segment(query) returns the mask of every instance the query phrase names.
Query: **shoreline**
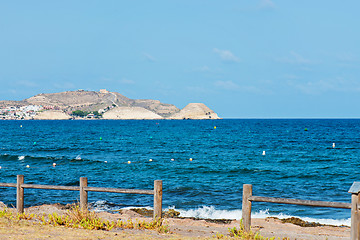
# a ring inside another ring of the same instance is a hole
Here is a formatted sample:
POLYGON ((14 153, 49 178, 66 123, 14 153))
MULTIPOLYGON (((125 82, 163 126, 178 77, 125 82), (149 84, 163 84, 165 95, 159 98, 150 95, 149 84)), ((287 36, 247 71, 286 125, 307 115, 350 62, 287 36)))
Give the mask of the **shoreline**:
MULTIPOLYGON (((93 232, 104 232, 104 234, 109 234, 113 237, 101 239, 109 239, 116 238, 114 234, 119 234, 120 239, 194 239, 214 239, 220 236, 225 237, 229 237, 229 228, 239 228, 240 224, 240 220, 218 220, 210 219, 182 218, 171 216, 164 216, 164 223, 168 226, 171 233, 159 233, 153 230, 115 229, 110 231, 96 230, 91 230, 91 236, 93 232), (121 234, 131 234, 127 237, 121 234)), ((336 240, 349 239, 350 233, 350 227, 344 226, 340 227, 327 225, 302 227, 288 222, 284 222, 279 219, 270 217, 268 218, 256 218, 252 219, 252 232, 259 232, 262 237, 270 237, 294 239, 321 239, 336 240)), ((98 212, 95 214, 105 221, 115 221, 119 220, 124 221, 152 221, 152 218, 140 214, 136 211, 127 209, 123 209, 118 212, 111 213, 107 212, 98 212)), ((33 206, 25 209, 25 214, 47 215, 55 213, 59 215, 64 215, 71 205, 52 204, 50 205, 33 206)), ((65 229, 69 228, 60 227, 56 230, 52 229, 50 230, 55 233, 58 238, 60 234, 65 234, 65 229)), ((6 237, 6 224, 0 221, 0 234, 6 237)), ((33 225, 27 231, 26 236, 30 237, 32 230, 38 226, 33 225)), ((16 239, 16 233, 9 233, 9 237, 16 239)), ((4 204, 0 204, 0 210, 2 210, 7 206, 4 204)), ((10 211, 16 212, 15 208, 6 208, 10 211)), ((77 231, 80 229, 69 229, 69 231, 77 231)), ((79 231, 87 232, 84 229, 79 231)), ((46 228, 41 225, 41 229, 46 228)))

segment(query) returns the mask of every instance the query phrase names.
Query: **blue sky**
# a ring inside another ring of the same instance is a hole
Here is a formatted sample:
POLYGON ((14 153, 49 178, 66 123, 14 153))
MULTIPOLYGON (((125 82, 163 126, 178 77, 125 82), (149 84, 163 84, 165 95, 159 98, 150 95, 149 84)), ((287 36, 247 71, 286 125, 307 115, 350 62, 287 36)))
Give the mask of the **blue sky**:
POLYGON ((224 118, 297 118, 360 117, 360 33, 359 29, 360 17, 360 2, 355 0, 343 1, 288 1, 284 0, 230 1, 117 1, 80 1, 10 1, 0 0, 0 100, 21 100, 37 94, 81 89, 90 90, 106 89, 118 92, 130 98, 158 99, 163 102, 174 104, 180 108, 191 102, 203 102, 224 118))

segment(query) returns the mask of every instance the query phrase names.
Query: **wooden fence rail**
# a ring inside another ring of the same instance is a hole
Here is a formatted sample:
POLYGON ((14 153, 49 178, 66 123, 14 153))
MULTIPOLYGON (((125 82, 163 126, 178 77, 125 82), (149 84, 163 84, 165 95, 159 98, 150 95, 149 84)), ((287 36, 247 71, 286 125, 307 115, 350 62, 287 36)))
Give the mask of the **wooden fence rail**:
POLYGON ((252 196, 252 184, 244 184, 243 187, 242 212, 242 219, 244 226, 245 231, 250 231, 251 223, 251 208, 252 202, 265 202, 285 204, 303 205, 307 206, 322 207, 336 208, 351 209, 351 240, 356 240, 360 239, 360 200, 359 196, 360 188, 360 183, 355 181, 348 192, 352 194, 351 203, 337 202, 318 201, 306 200, 295 199, 279 198, 259 196, 252 196))
POLYGON ((253 196, 249 198, 249 201, 256 202, 266 202, 275 203, 288 204, 301 205, 308 206, 323 207, 340 208, 347 209, 351 209, 351 203, 337 202, 319 201, 307 200, 293 199, 277 198, 269 197, 253 196))
POLYGON ((88 192, 105 192, 116 193, 139 194, 143 194, 154 195, 154 218, 162 218, 162 180, 154 180, 154 190, 127 189, 113 188, 91 187, 87 185, 88 181, 86 177, 80 177, 80 186, 64 186, 50 185, 28 184, 24 184, 24 175, 17 175, 17 183, 0 183, 0 187, 13 187, 17 188, 16 207, 19 213, 24 213, 24 189, 27 188, 38 189, 55 190, 80 191, 80 207, 83 211, 88 209, 88 192))

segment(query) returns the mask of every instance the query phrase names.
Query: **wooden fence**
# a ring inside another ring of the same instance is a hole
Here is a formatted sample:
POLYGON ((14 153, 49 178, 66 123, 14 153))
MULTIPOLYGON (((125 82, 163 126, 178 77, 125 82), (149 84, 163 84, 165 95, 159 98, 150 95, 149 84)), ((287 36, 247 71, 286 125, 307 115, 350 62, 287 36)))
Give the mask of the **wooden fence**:
POLYGON ((17 188, 16 205, 17 210, 20 214, 24 212, 24 189, 27 188, 39 189, 56 190, 79 191, 80 195, 80 207, 83 211, 88 209, 88 192, 107 192, 116 193, 139 194, 143 194, 154 195, 154 211, 153 218, 162 218, 162 180, 154 180, 154 190, 123 189, 115 188, 89 187, 88 184, 88 180, 85 176, 80 178, 80 186, 64 186, 48 185, 28 184, 24 184, 24 175, 17 175, 17 183, 0 183, 0 187, 13 187, 17 188))
POLYGON ((360 200, 359 196, 360 188, 360 182, 354 182, 349 191, 352 195, 351 199, 351 203, 337 202, 318 201, 306 200, 295 199, 279 198, 259 196, 252 196, 252 184, 244 184, 243 187, 242 212, 242 219, 244 226, 245 231, 250 231, 251 223, 251 210, 252 202, 265 202, 285 204, 290 204, 310 206, 336 208, 351 209, 351 240, 356 240, 360 239, 360 200))

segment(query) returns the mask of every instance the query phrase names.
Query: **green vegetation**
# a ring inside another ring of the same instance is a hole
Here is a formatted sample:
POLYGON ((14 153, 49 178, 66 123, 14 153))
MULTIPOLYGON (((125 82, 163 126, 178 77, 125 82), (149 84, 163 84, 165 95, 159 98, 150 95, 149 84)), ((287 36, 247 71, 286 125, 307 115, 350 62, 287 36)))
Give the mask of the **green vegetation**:
MULTIPOLYGON (((274 240, 276 239, 276 237, 266 238, 260 235, 259 232, 255 233, 251 231, 247 232, 246 232, 242 221, 241 219, 239 229, 235 228, 237 227, 231 228, 229 228, 230 237, 232 237, 236 239, 249 240, 274 240)), ((220 239, 224 238, 224 236, 219 234, 218 234, 215 236, 219 239, 220 239)), ((287 238, 283 238, 282 240, 290 240, 287 238)), ((277 238, 278 240, 279 239, 280 240, 280 238, 277 238)))
POLYGON ((103 115, 101 114, 97 111, 94 111, 92 112, 95 116, 100 117, 103 115))
MULTIPOLYGON (((237 227, 231 228, 229 228, 229 232, 231 237, 234 237, 239 239, 254 240, 263 240, 267 239, 259 235, 259 233, 253 233, 252 231, 246 232, 242 221, 241 219, 239 229, 235 228, 237 227)), ((274 239, 269 239, 272 240, 274 239)))
POLYGON ((90 114, 94 114, 95 117, 98 118, 102 116, 102 114, 101 114, 97 111, 93 111, 91 112, 79 110, 76 110, 72 112, 72 115, 75 116, 82 117, 86 117, 90 114))
POLYGON ((47 224, 57 226, 62 226, 76 228, 82 228, 92 230, 105 230, 110 231, 116 224, 112 222, 102 220, 96 216, 95 212, 81 211, 79 207, 75 205, 72 209, 67 211, 66 215, 58 215, 55 213, 48 215, 48 220, 45 219, 45 216, 43 216, 39 219, 43 224, 47 224))
POLYGON ((89 112, 78 110, 75 111, 74 112, 73 110, 72 115, 76 116, 83 117, 87 116, 89 113, 89 112))
POLYGON ((23 214, 14 213, 8 210, 9 209, 0 210, 0 218, 4 218, 10 221, 31 220, 36 220, 45 225, 62 226, 72 228, 80 228, 92 230, 102 230, 109 231, 114 228, 131 229, 137 229, 142 230, 146 229, 151 230, 155 230, 161 233, 169 233, 169 227, 163 224, 163 220, 159 218, 149 222, 143 221, 139 221, 133 222, 132 220, 124 221, 119 220, 115 222, 113 221, 105 221, 98 217, 95 212, 91 211, 82 211, 78 206, 74 206, 63 215, 59 215, 56 213, 49 214, 47 217, 46 215, 38 216, 33 214, 29 214, 21 213, 23 214))

